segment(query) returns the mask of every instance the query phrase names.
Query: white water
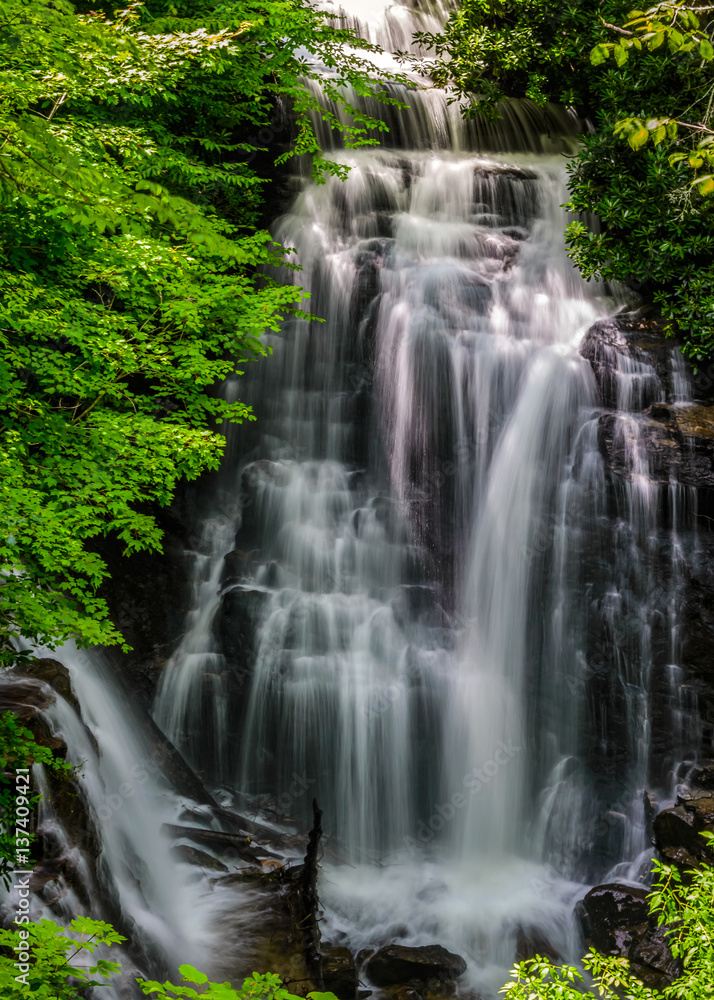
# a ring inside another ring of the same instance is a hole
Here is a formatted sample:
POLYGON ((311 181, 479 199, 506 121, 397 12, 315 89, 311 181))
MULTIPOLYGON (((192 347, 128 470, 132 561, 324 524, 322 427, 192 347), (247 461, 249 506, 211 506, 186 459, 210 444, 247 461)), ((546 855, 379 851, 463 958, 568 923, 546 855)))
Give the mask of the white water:
MULTIPOLYGON (((289 815, 308 826, 310 797, 317 795, 330 838, 321 891, 326 910, 325 937, 358 950, 397 940, 419 944, 439 941, 469 958, 469 983, 492 992, 505 980, 520 932, 538 927, 562 955, 578 952, 571 911, 589 876, 639 878, 646 847, 642 794, 652 777, 649 715, 652 624, 667 605, 675 663, 680 555, 675 522, 662 567, 661 542, 667 535, 632 410, 664 394, 651 365, 620 360, 618 429, 630 471, 614 523, 608 520, 606 478, 598 443, 599 395, 589 366, 577 352, 583 334, 596 319, 617 308, 580 280, 563 251, 565 161, 542 151, 572 148, 572 124, 565 115, 514 104, 498 128, 465 124, 439 91, 406 94, 414 114, 403 116, 382 150, 332 154, 351 168, 347 182, 308 183, 274 230, 304 268, 295 279, 312 294, 310 306, 326 323, 290 322, 273 341, 273 359, 238 389, 256 408, 262 433, 238 471, 245 509, 235 548, 258 547, 229 583, 235 594, 262 594, 249 692, 233 709, 244 719, 240 761, 219 775, 224 784, 287 802, 289 815), (587 614, 600 614, 615 686, 621 685, 626 745, 605 781, 592 771, 587 701, 593 671, 587 614), (653 598, 648 576, 656 563, 666 583, 653 598), (286 791, 299 775, 311 790, 297 798, 286 791), (596 549, 599 559, 595 583, 582 570, 596 549)), ((193 760, 201 761, 202 724, 189 709, 202 673, 181 656, 164 678, 156 712, 193 760)), ((393 43, 411 14, 393 5, 386 20, 359 6, 352 11, 364 36, 393 43)), ((676 398, 687 398, 687 385, 680 371, 676 398)))
MULTIPOLYGON (((328 836, 320 893, 326 910, 322 937, 358 949, 390 942, 441 943, 469 959, 468 983, 493 993, 505 981, 521 930, 538 928, 564 956, 578 953, 571 908, 592 878, 638 878, 646 841, 642 793, 649 784, 667 794, 667 765, 652 762, 653 633, 666 628, 673 679, 680 661, 678 612, 683 556, 679 530, 690 498, 673 483, 665 515, 640 442, 641 407, 664 394, 652 365, 623 361, 618 382, 618 423, 629 476, 609 487, 599 445, 599 396, 590 368, 577 352, 584 330, 616 307, 579 279, 564 253, 565 151, 573 146, 572 121, 565 114, 514 104, 500 126, 464 125, 439 91, 406 93, 412 112, 397 119, 383 149, 333 154, 351 167, 348 181, 315 186, 306 179, 275 233, 303 265, 295 281, 311 292, 310 308, 326 322, 290 321, 270 339, 275 353, 235 390, 256 408, 258 435, 235 437, 230 450, 241 458, 224 472, 222 510, 207 513, 186 634, 162 676, 154 718, 212 785, 250 799, 259 813, 266 797, 304 832, 317 796, 328 836), (229 599, 255 617, 253 646, 235 663, 221 646, 219 625, 229 599)), ((255 905, 171 860, 161 826, 177 817, 182 798, 153 777, 101 829, 105 881, 147 949, 211 968, 231 964, 209 941, 210 928, 230 914, 244 930, 255 905)), ((69 718, 56 718, 76 752, 89 758, 87 796, 95 811, 147 749, 129 711, 101 670, 73 670, 83 714, 100 747, 98 759, 69 718)), ((353 3, 351 12, 364 34, 396 49, 420 23, 403 6, 353 3)), ((689 737, 682 714, 673 709, 673 759, 689 737)), ((686 378, 677 371, 675 397, 687 399, 686 378)), ((230 957, 239 968, 246 945, 238 940, 230 957)))

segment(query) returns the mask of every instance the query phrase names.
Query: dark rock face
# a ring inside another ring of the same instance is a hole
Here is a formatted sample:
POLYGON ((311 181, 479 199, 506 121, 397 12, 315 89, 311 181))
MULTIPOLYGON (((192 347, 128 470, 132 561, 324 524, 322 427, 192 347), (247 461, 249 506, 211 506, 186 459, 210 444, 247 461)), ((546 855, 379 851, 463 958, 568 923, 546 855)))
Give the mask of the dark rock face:
POLYGON ((710 864, 714 862, 714 853, 707 845, 700 833, 707 831, 714 832, 714 798, 710 792, 703 791, 688 798, 679 798, 676 806, 662 811, 655 817, 653 824, 655 845, 664 858, 685 869, 692 869, 705 862, 710 864))
POLYGON ((614 883, 597 886, 588 892, 579 906, 579 917, 587 944, 606 955, 615 955, 628 958, 635 974, 652 988, 662 988, 672 982, 681 972, 680 964, 674 959, 666 942, 664 929, 657 926, 656 919, 650 917, 646 900, 649 892, 643 887, 632 887, 614 883))
POLYGON ((682 617, 683 621, 683 652, 684 662, 691 677, 706 685, 706 689, 699 693, 700 714, 706 718, 710 724, 714 724, 714 617, 714 534, 706 529, 709 522, 705 520, 701 527, 698 539, 699 558, 690 562, 682 617))
POLYGON ((48 684, 78 712, 78 703, 73 691, 71 684, 69 672, 65 666, 57 660, 50 658, 37 658, 22 664, 18 671, 25 677, 30 677, 48 684))
MULTIPOLYGON (((639 311, 598 322, 586 332, 579 351, 590 364, 605 408, 612 411, 623 410, 644 415, 636 424, 650 463, 650 475, 653 481, 667 485, 673 478, 680 484, 706 490, 714 489, 714 408, 708 395, 699 392, 697 378, 679 352, 677 342, 665 337, 662 323, 639 311), (684 384, 689 384, 696 403, 676 406, 684 384)), ((630 464, 626 456, 627 432, 618 433, 618 415, 606 412, 601 419, 599 431, 600 450, 611 473, 617 476, 630 475, 630 464)))
MULTIPOLYGON (((676 407, 663 403, 653 403, 644 411, 643 419, 638 421, 638 431, 649 461, 649 472, 652 482, 666 486, 674 479, 682 485, 708 491, 714 489, 714 407, 699 405, 676 407)), ((627 477, 631 476, 631 463, 627 456, 628 440, 627 428, 622 426, 616 413, 606 413, 600 418, 599 433, 599 447, 609 470, 616 476, 627 477)))
POLYGON ((192 536, 193 527, 197 522, 198 501, 190 489, 182 485, 171 508, 167 510, 156 508, 151 511, 163 532, 162 553, 141 552, 123 556, 124 544, 113 537, 97 542, 97 550, 109 567, 110 579, 101 587, 101 595, 107 601, 112 619, 132 649, 127 655, 113 647, 109 656, 118 673, 128 684, 134 698, 138 698, 145 706, 151 705, 162 670, 178 644, 184 628, 186 608, 190 606, 190 551, 198 546, 198 540, 192 536))
POLYGON ((11 711, 19 721, 31 731, 37 744, 51 749, 55 755, 64 758, 67 751, 66 745, 60 735, 53 732, 41 713, 54 702, 54 692, 40 679, 20 677, 7 677, 0 686, 0 712, 11 711))
POLYGON ((322 959, 322 976, 325 990, 334 993, 341 1000, 356 1000, 358 986, 358 977, 354 957, 347 947, 323 944, 321 949, 322 959))
POLYGON ((623 404, 621 381, 617 372, 636 374, 635 394, 630 401, 632 409, 641 410, 663 398, 670 400, 677 394, 674 383, 676 370, 673 366, 672 357, 677 348, 676 343, 664 336, 663 324, 641 312, 623 314, 612 319, 597 322, 586 332, 580 347, 580 353, 591 365, 605 408, 616 409, 623 404))
POLYGON ((461 976, 466 970, 466 962, 459 956, 449 952, 439 944, 421 947, 410 947, 392 944, 381 949, 367 962, 366 971, 369 978, 376 986, 386 987, 406 983, 413 979, 422 980, 437 979, 441 981, 449 981, 461 976))
POLYGON ((227 664, 235 675, 241 687, 252 669, 255 653, 255 630, 260 621, 269 594, 265 591, 235 587, 223 594, 220 607, 214 622, 214 630, 227 664))
POLYGON ((714 762, 710 761, 700 761, 687 769, 684 775, 687 785, 692 786, 698 789, 714 791, 714 762))
MULTIPOLYGON (((652 761, 649 781, 661 787, 682 758, 683 747, 674 737, 673 712, 697 717, 705 724, 701 744, 693 728, 685 735, 685 750, 694 760, 714 734, 714 611, 714 449, 714 366, 695 374, 674 340, 665 337, 661 321, 640 311, 594 324, 583 338, 580 353, 590 364, 605 408, 597 416, 597 445, 603 464, 607 494, 605 507, 597 517, 586 518, 581 574, 588 627, 586 685, 591 710, 584 726, 585 751, 595 784, 605 786, 605 803, 627 771, 630 733, 626 710, 626 689, 618 662, 639 663, 643 621, 647 618, 652 761), (647 551, 623 526, 643 472, 651 483, 648 515, 663 542, 647 551), (601 591, 591 581, 608 580, 608 561, 619 561, 615 586, 601 591), (666 545, 673 528, 681 556, 676 572, 666 545), (676 607, 678 647, 673 658, 673 634, 667 618, 673 601, 676 607), (641 566, 636 567, 631 553, 638 549, 641 566)), ((690 810, 686 816, 676 814, 658 820, 662 847, 685 862, 694 837, 696 858, 701 851, 690 810)))

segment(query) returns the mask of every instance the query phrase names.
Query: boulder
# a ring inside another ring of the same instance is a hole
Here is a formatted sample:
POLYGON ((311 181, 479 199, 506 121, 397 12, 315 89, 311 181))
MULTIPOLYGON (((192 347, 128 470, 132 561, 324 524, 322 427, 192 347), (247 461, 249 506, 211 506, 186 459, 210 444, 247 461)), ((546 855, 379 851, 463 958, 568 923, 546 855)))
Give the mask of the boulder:
POLYGON ((354 958, 348 947, 327 944, 323 944, 321 948, 323 982, 325 990, 334 993, 338 1000, 355 1000, 358 988, 358 977, 354 958))
POLYGON ((36 658, 21 664, 15 671, 25 676, 42 681, 51 687, 79 713, 79 705, 73 691, 68 669, 60 661, 50 658, 36 658))
POLYGON ((618 373, 625 372, 634 373, 638 375, 635 397, 630 400, 633 409, 642 409, 659 400, 662 394, 669 400, 675 397, 674 368, 684 365, 676 343, 665 337, 663 324, 641 312, 634 312, 599 321, 589 328, 581 342, 580 353, 591 365, 605 408, 617 409, 620 402, 620 391, 625 387, 618 373))
POLYGON ((366 964, 366 971, 369 978, 376 986, 385 987, 407 983, 413 979, 424 981, 434 979, 444 982, 460 977, 466 970, 466 963, 463 958, 448 951, 440 945, 413 947, 391 944, 379 950, 366 964))
POLYGON ((606 955, 625 957, 630 961, 633 972, 648 986, 658 989, 670 984, 681 972, 681 966, 674 958, 666 942, 665 929, 657 926, 656 919, 650 916, 647 903, 648 890, 644 887, 634 887, 617 883, 598 885, 589 891, 579 905, 578 914, 587 945, 606 955))
POLYGON ((662 811, 653 820, 654 843, 664 858, 685 869, 691 869, 703 862, 714 863, 714 854, 700 834, 705 831, 714 832, 714 800, 710 795, 699 798, 680 798, 676 806, 662 811))

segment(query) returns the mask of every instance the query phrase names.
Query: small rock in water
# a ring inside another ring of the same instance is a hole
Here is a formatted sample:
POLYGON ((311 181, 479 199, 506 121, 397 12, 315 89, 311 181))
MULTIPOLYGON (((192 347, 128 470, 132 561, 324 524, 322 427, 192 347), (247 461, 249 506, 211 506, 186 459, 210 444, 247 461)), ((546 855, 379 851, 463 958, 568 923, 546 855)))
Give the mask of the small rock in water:
POLYGON ((354 958, 348 947, 325 944, 321 947, 322 957, 322 971, 325 990, 334 993, 341 1000, 356 1000, 357 995, 358 979, 354 958))
POLYGON ((449 952, 440 945, 434 945, 419 947, 410 947, 392 944, 380 949, 367 963, 366 972, 372 982, 378 986, 388 986, 406 983, 413 979, 422 980, 436 979, 443 982, 459 977, 466 971, 466 962, 459 956, 449 952))
POLYGON ((693 765, 686 775, 686 779, 687 784, 698 788, 714 790, 714 762, 710 761, 703 761, 693 765))

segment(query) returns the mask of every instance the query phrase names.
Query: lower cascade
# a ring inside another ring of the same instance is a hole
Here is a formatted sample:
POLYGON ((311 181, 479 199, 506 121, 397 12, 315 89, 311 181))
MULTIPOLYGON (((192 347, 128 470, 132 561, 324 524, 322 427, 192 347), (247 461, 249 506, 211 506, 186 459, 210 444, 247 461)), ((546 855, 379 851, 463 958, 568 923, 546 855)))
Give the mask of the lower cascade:
MULTIPOLYGON (((692 761, 704 743, 695 683, 684 683, 686 594, 702 556, 696 483, 683 445, 676 469, 658 443, 673 427, 683 440, 696 392, 676 346, 653 341, 615 295, 583 281, 564 252, 566 157, 574 136, 566 115, 539 118, 525 103, 485 144, 446 110, 438 138, 417 113, 404 118, 398 144, 331 154, 350 169, 346 181, 293 176, 296 194, 273 231, 301 267, 291 278, 311 294, 307 306, 318 319, 292 318, 268 338, 274 354, 224 387, 253 406, 258 421, 232 431, 224 467, 201 499, 189 546, 193 588, 183 632, 159 678, 150 715, 130 699, 99 655, 65 649, 54 654, 69 672, 73 695, 39 707, 85 769, 80 785, 92 843, 72 844, 62 806, 47 796, 40 819, 43 835, 65 845, 73 872, 62 904, 37 894, 34 915, 100 911, 131 931, 130 962, 145 971, 189 961, 219 977, 247 973, 258 955, 268 962, 272 902, 243 871, 283 869, 301 858, 317 800, 325 835, 318 885, 322 942, 362 955, 361 980, 376 990, 397 982, 380 950, 433 946, 464 959, 460 981, 482 998, 495 996, 515 958, 543 948, 565 959, 580 954, 575 907, 594 883, 646 884, 652 852, 652 814, 675 799, 683 761, 692 761)), ((409 100, 435 109, 440 95, 415 92, 409 100)))

